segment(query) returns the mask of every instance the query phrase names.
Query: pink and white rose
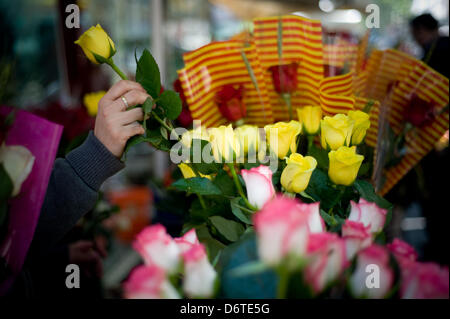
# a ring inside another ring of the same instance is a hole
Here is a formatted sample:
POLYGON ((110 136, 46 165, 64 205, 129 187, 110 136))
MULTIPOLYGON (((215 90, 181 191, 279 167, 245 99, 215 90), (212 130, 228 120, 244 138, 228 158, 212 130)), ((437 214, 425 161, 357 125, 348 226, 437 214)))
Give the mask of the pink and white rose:
POLYGON ((401 265, 402 280, 400 290, 400 297, 404 299, 449 299, 449 271, 447 267, 441 267, 437 264, 433 263, 407 262, 403 262, 401 265))
POLYGON ((318 203, 313 203, 309 204, 303 203, 298 204, 299 213, 308 214, 309 218, 308 219, 308 226, 311 233, 318 233, 325 232, 326 230, 325 224, 321 216, 320 215, 320 203, 316 202, 318 203))
POLYGON ((384 247, 373 244, 358 253, 356 268, 349 280, 350 289, 353 295, 358 298, 380 299, 385 297, 392 287, 394 278, 394 273, 389 264, 390 256, 388 251, 384 247))
POLYGON ((275 190, 272 181, 272 172, 269 167, 264 165, 260 165, 259 167, 255 167, 248 170, 242 169, 241 174, 245 182, 247 191, 247 196, 250 203, 254 206, 259 209, 263 207, 269 200, 273 198, 275 194, 275 190))
POLYGON ((362 223, 349 220, 346 220, 342 227, 342 236, 345 241, 347 256, 348 260, 350 260, 361 250, 370 246, 372 242, 372 236, 370 232, 370 226, 366 226, 362 223))
POLYGON ((348 219, 352 221, 360 222, 364 224, 364 226, 370 226, 370 232, 374 234, 379 232, 383 229, 385 222, 386 218, 387 210, 378 207, 375 203, 369 202, 362 198, 361 197, 358 204, 351 200, 351 211, 348 219))
POLYGON ((180 298, 176 290, 169 282, 166 277, 166 273, 163 269, 153 265, 149 266, 142 265, 134 269, 131 273, 128 279, 124 284, 124 294, 126 299, 176 299, 180 298))
POLYGON ((169 273, 173 273, 178 269, 180 262, 180 250, 175 242, 169 234, 167 234, 166 229, 161 225, 158 224, 147 227, 139 233, 133 245, 134 249, 140 253, 147 265, 155 265, 163 269, 169 273))
POLYGON ((304 275, 305 281, 310 284, 315 293, 319 293, 324 290, 327 286, 339 277, 347 266, 346 250, 344 240, 340 238, 336 234, 324 232, 309 235, 307 252, 310 260, 305 268, 304 275))
POLYGON ((261 211, 257 212, 254 216, 254 223, 258 241, 258 248, 260 257, 262 261, 271 266, 275 266, 279 264, 288 257, 304 257, 306 253, 308 237, 309 237, 309 214, 302 213, 299 209, 299 203, 296 199, 280 196, 276 196, 275 198, 264 205, 261 211))
POLYGON ((217 274, 213 267, 209 262, 204 245, 198 244, 194 244, 191 248, 183 253, 184 267, 185 271, 183 285, 183 289, 187 296, 198 298, 208 298, 213 296, 217 274))
POLYGON ((387 246, 388 248, 394 255, 399 262, 404 261, 416 261, 418 256, 417 252, 415 250, 412 246, 405 242, 397 238, 395 238, 392 243, 388 244, 387 246))
POLYGON ((194 246, 194 245, 199 244, 199 241, 197 237, 195 229, 191 229, 182 236, 183 237, 174 238, 174 240, 181 254, 182 254, 194 246))

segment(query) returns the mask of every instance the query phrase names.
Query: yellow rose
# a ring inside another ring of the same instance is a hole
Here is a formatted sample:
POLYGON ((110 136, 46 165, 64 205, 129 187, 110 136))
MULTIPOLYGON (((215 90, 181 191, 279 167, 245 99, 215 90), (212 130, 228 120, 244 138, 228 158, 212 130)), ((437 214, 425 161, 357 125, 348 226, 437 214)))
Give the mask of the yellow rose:
POLYGON ((342 114, 337 114, 333 117, 325 116, 321 123, 321 144, 324 149, 328 149, 335 150, 342 146, 349 146, 351 139, 351 134, 353 129, 354 121, 346 115, 342 114))
POLYGON ((292 153, 286 161, 287 165, 284 169, 281 176, 281 184, 285 190, 291 193, 300 193, 304 191, 307 187, 311 176, 313 171, 317 167, 317 162, 314 157, 308 156, 304 157, 300 154, 296 153, 292 153))
POLYGON ((296 140, 298 135, 300 134, 302 125, 297 121, 292 121, 288 122, 280 122, 273 124, 265 126, 266 140, 270 148, 280 159, 284 159, 290 150, 292 154, 295 153, 297 148, 297 144, 296 140))
POLYGON ((202 126, 198 126, 198 127, 192 130, 186 132, 182 134, 181 141, 183 145, 189 148, 191 147, 192 141, 194 139, 199 139, 203 140, 210 141, 210 138, 208 132, 206 128, 202 126))
POLYGON ((360 167, 363 160, 364 156, 356 154, 356 146, 350 147, 342 146, 335 151, 330 151, 328 155, 329 159, 329 169, 328 174, 333 183, 340 185, 348 186, 352 184, 356 178, 360 167))
POLYGON ((252 153, 257 153, 260 142, 260 137, 259 130, 257 126, 249 125, 244 125, 236 128, 235 131, 236 139, 238 140, 240 145, 240 149, 243 154, 252 153))
POLYGON ((98 110, 98 106, 100 99, 107 93, 104 91, 98 91, 100 92, 96 92, 85 94, 83 98, 83 102, 90 116, 96 116, 98 110))
MULTIPOLYGON (((178 166, 181 171, 184 178, 186 179, 190 178, 197 177, 193 170, 192 169, 188 164, 182 163, 178 165, 178 166)), ((200 177, 204 177, 210 179, 211 179, 211 177, 210 175, 206 175, 199 173, 200 175, 200 177)))
POLYGON ((370 121, 369 116, 367 113, 357 110, 359 111, 349 111, 348 114, 349 118, 351 118, 354 122, 353 133, 352 131, 351 145, 359 145, 363 140, 365 136, 367 131, 370 127, 370 121))
POLYGON ((97 25, 92 27, 82 34, 78 40, 74 43, 79 45, 82 49, 86 56, 89 60, 96 64, 103 63, 107 60, 111 58, 116 52, 114 43, 108 35, 102 28, 98 23, 97 25))
POLYGON ((234 158, 238 158, 240 155, 240 146, 235 136, 234 131, 231 124, 227 126, 223 125, 217 128, 210 128, 208 131, 210 137, 210 141, 214 158, 218 162, 232 163, 234 158))
POLYGON ((302 125, 304 130, 307 134, 312 135, 316 134, 319 130, 320 126, 320 122, 322 118, 322 110, 321 106, 305 106, 303 107, 297 108, 297 113, 299 121, 302 125))

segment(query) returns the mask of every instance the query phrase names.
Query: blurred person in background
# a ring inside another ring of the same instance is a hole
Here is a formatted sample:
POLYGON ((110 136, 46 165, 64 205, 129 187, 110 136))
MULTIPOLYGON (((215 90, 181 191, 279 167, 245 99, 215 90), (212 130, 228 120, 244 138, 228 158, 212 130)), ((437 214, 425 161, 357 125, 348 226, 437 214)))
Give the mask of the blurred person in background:
POLYGON ((422 48, 424 52, 422 60, 431 67, 448 78, 450 74, 449 69, 449 36, 441 36, 439 33, 439 22, 430 14, 423 14, 416 17, 410 21, 412 34, 415 40, 422 48))

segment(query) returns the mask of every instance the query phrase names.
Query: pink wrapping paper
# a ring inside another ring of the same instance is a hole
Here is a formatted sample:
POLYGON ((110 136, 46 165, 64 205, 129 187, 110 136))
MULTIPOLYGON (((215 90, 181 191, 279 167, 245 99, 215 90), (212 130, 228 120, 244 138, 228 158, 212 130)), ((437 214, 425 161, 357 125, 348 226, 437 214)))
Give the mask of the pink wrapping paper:
MULTIPOLYGON (((23 184, 19 195, 10 201, 9 220, 9 225, 8 232, 4 240, 0 245, 0 252, 7 262, 13 274, 0 284, 0 295, 4 295, 13 284, 14 280, 21 270, 35 231, 40 212, 44 199, 59 143, 63 129, 62 126, 48 121, 30 113, 20 110, 16 110, 15 119, 6 139, 6 145, 22 145, 29 149, 35 157, 35 161, 31 173, 23 184)), ((0 114, 5 115, 9 113, 12 109, 4 106, 0 106, 0 114)))

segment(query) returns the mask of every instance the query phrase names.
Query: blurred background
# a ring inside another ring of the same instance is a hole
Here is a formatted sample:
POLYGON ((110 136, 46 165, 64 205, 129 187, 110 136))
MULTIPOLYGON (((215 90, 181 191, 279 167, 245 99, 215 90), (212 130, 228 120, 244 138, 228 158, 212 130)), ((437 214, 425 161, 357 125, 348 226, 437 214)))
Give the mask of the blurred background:
MULTIPOLYGON (((357 43, 366 33, 366 8, 371 3, 380 7, 380 28, 371 29, 368 48, 395 48, 421 59, 423 51, 412 38, 409 23, 412 18, 423 13, 431 13, 439 22, 441 34, 448 36, 449 28, 448 0, 442 0, 193 0, 14 0, 0 0, 0 103, 29 110, 65 126, 59 152, 62 156, 81 143, 94 122, 94 117, 89 116, 83 104, 83 96, 87 93, 107 89, 119 78, 107 67, 98 67, 89 62, 74 41, 89 27, 98 23, 110 34, 118 49, 114 59, 118 66, 132 76, 135 69, 135 51, 138 57, 144 48, 149 48, 160 66, 163 85, 171 89, 177 75, 176 71, 183 67, 182 54, 214 41, 226 40, 246 31, 251 31, 252 18, 293 13, 322 21, 324 32, 323 40, 327 42, 338 34, 357 43), (66 6, 76 3, 80 10, 80 28, 65 28, 66 6)), ((178 194, 165 189, 177 177, 165 153, 161 153, 142 143, 128 153, 126 169, 107 181, 102 189, 102 195, 96 207, 67 238, 61 249, 73 249, 73 244, 81 239, 94 240, 104 246, 107 256, 103 263, 103 275, 90 279, 92 285, 76 292, 62 291, 81 297, 91 296, 120 297, 120 283, 141 260, 129 245, 136 233, 150 222, 163 222, 173 234, 178 235, 182 226, 182 213, 190 204, 178 194)), ((412 200, 396 203, 390 234, 402 238, 414 246, 425 260, 430 259, 448 265, 448 257, 427 249, 430 239, 426 218, 422 213, 419 205, 412 200)), ((47 266, 41 271, 55 272, 47 266)), ((46 283, 48 290, 54 289, 51 284, 46 283)), ((55 260, 62 260, 55 251, 55 260)))

